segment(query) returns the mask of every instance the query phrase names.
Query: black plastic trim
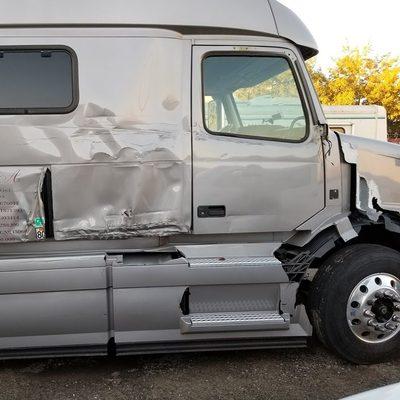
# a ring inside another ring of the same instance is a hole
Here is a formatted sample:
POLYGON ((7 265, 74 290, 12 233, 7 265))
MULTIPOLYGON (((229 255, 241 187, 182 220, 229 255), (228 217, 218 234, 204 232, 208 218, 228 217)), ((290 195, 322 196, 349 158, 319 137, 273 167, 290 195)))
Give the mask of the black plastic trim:
POLYGON ((174 353, 195 352, 206 352, 221 351, 244 350, 270 349, 289 348, 303 348, 308 346, 307 337, 263 338, 233 339, 188 341, 174 342, 145 343, 127 344, 117 344, 117 355, 125 355, 174 353))
POLYGON ((27 348, 13 349, 6 349, 0 350, 0 360, 11 359, 30 359, 39 358, 62 357, 91 356, 104 356, 108 355, 107 345, 83 345, 81 346, 71 346, 27 348))
POLYGON ((198 218, 222 218, 226 217, 226 207, 224 206, 214 205, 216 206, 199 206, 198 209, 198 218))
POLYGON ((180 307, 183 315, 189 315, 190 313, 190 289, 188 288, 187 287, 183 295, 180 303, 180 307))
POLYGON ((50 169, 47 169, 45 175, 42 188, 41 195, 42 200, 44 209, 45 221, 45 230, 47 239, 54 238, 54 226, 53 222, 54 218, 53 211, 53 207, 52 184, 52 177, 50 169))

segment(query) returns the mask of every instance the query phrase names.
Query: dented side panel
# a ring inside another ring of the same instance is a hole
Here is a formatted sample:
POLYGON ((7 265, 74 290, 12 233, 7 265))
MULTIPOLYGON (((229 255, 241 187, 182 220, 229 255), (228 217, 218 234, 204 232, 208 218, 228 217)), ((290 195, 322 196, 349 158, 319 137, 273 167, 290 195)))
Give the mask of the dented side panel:
POLYGON ((133 236, 164 236, 189 230, 190 213, 185 212, 184 200, 187 196, 185 183, 190 179, 190 170, 180 161, 164 161, 131 165, 125 163, 108 165, 104 164, 88 165, 77 168, 73 166, 57 166, 53 167, 55 182, 53 189, 55 207, 54 220, 55 240, 78 239, 103 239, 126 238, 133 236))
POLYGON ((34 29, 14 30, 0 37, 0 46, 63 45, 71 47, 78 56, 80 100, 78 108, 73 113, 62 115, 0 115, 0 188, 7 210, 0 214, 13 214, 16 222, 1 226, 0 241, 36 241, 36 233, 33 223, 35 217, 45 218, 40 197, 44 174, 48 168, 51 173, 52 211, 54 215, 54 240, 81 239, 113 239, 140 236, 163 236, 189 232, 191 221, 191 172, 190 79, 191 42, 177 37, 169 38, 134 37, 135 31, 120 36, 106 37, 110 30, 104 29, 104 34, 95 36, 53 36, 50 31, 37 37, 34 29), (17 179, 11 185, 8 179, 18 172, 17 179))

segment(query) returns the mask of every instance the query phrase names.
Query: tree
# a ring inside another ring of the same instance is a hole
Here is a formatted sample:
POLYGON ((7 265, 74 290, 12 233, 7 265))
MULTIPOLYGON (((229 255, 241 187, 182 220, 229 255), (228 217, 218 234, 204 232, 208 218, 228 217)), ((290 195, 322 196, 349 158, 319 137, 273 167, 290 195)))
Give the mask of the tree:
POLYGON ((315 60, 309 63, 309 69, 322 104, 331 105, 350 105, 367 104, 381 105, 385 107, 388 113, 388 126, 389 134, 393 137, 400 134, 400 59, 389 55, 377 56, 373 55, 370 47, 361 48, 343 47, 343 55, 335 60, 335 65, 329 69, 326 73, 316 66, 315 60))

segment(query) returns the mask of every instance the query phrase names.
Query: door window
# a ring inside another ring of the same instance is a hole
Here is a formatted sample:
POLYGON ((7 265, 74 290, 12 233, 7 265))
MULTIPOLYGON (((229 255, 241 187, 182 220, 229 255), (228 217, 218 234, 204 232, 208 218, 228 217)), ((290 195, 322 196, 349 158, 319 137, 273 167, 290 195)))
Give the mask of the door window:
POLYGON ((291 66, 286 58, 277 56, 212 55, 203 60, 203 81, 205 126, 208 131, 214 134, 297 142, 304 140, 307 135, 307 116, 300 92, 291 66))

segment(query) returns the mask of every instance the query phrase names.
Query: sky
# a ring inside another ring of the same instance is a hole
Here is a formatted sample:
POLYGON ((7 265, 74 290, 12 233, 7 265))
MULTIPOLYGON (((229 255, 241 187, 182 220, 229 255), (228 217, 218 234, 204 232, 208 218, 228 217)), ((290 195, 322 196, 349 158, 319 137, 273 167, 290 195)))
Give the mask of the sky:
POLYGON ((310 29, 318 44, 320 52, 317 63, 324 69, 332 65, 332 59, 340 56, 343 45, 348 44, 352 46, 362 46, 370 44, 376 54, 383 54, 390 53, 396 56, 400 56, 400 0, 337 0, 333 1, 321 0, 278 0, 283 4, 295 11, 310 29))

